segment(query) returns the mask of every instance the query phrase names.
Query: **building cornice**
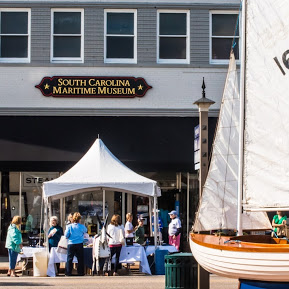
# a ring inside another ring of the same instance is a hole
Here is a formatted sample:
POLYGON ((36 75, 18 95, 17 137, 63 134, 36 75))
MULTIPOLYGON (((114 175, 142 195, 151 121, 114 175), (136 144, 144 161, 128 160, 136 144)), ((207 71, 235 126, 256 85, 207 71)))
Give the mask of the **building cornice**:
MULTIPOLYGON (((83 109, 67 108, 63 109, 47 108, 0 108, 0 116, 135 116, 158 117, 198 117, 199 113, 197 108, 187 109, 110 109, 106 108, 102 109, 83 109)), ((209 117, 218 117, 219 113, 219 109, 210 109, 209 112, 209 117)))
POLYGON ((89 6, 112 7, 143 7, 166 8, 185 8, 192 7, 196 9, 233 9, 238 9, 240 4, 238 0, 232 1, 228 1, 212 0, 207 2, 198 0, 198 1, 189 0, 177 1, 145 1, 141 0, 135 1, 120 1, 86 0, 27 0, 13 0, 13 2, 8 0, 0 0, 0 6, 4 7, 14 7, 17 5, 21 5, 21 7, 27 7, 33 5, 41 5, 41 7, 50 6, 52 5, 56 7, 60 6, 64 7, 68 6, 72 7, 83 6, 89 6))

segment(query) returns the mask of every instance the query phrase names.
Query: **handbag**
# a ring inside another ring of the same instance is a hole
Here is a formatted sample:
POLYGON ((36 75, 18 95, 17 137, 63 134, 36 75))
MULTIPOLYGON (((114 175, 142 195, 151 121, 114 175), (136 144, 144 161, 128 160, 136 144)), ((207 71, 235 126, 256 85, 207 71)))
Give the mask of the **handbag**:
POLYGON ((119 230, 120 234, 119 232, 120 237, 119 235, 120 239, 119 237, 120 242, 124 247, 125 243, 125 238, 123 234, 123 230, 121 229, 119 230))
POLYGON ((68 241, 66 237, 65 236, 61 236, 61 238, 58 244, 57 250, 56 250, 58 253, 67 254, 67 249, 68 241))

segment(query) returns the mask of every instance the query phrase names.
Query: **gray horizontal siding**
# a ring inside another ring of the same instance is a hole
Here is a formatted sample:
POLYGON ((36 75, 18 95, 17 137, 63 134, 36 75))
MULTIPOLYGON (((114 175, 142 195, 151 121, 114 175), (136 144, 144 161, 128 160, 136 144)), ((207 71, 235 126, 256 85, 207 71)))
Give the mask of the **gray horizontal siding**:
POLYGON ((209 64, 209 10, 191 10, 191 21, 190 19, 191 39, 191 66, 196 67, 200 67, 205 66, 209 64))
POLYGON ((50 62, 50 46, 51 24, 51 10, 48 8, 43 8, 37 7, 39 8, 32 8, 31 11, 31 62, 41 66, 46 65, 50 62))
MULTIPOLYGON (((129 8, 137 8, 137 26, 137 64, 104 64, 104 8, 121 8, 122 6, 111 7, 95 5, 78 6, 73 0, 70 6, 65 6, 71 8, 77 8, 82 7, 84 11, 84 63, 76 64, 68 64, 70 63, 60 64, 50 63, 50 45, 51 23, 51 8, 59 8, 64 6, 54 5, 49 7, 48 2, 44 5, 34 4, 30 3, 31 11, 31 63, 27 64, 13 64, 1 63, 0 66, 23 66, 101 66, 112 66, 121 67, 125 66, 164 67, 210 67, 209 60, 209 8, 202 8, 202 6, 191 7, 189 6, 182 8, 190 10, 190 64, 186 65, 170 64, 161 65, 156 63, 157 47, 157 8, 150 5, 143 6, 133 5, 129 8)), ((214 5, 211 9, 232 9, 233 6, 237 10, 237 6, 227 5, 214 5)), ((11 1, 9 8, 25 6, 13 5, 11 1)), ((166 6, 157 5, 160 10, 166 6)), ((0 2, 0 7, 8 7, 0 2)))
POLYGON ((84 14, 84 66, 96 66, 103 65, 104 55, 103 51, 104 43, 104 13, 103 9, 98 9, 94 7, 87 8, 86 6, 84 14))
POLYGON ((157 9, 138 9, 138 49, 137 47, 138 53, 138 64, 142 64, 146 63, 148 65, 156 65, 156 48, 157 44, 156 40, 157 34, 156 30, 157 22, 157 9))

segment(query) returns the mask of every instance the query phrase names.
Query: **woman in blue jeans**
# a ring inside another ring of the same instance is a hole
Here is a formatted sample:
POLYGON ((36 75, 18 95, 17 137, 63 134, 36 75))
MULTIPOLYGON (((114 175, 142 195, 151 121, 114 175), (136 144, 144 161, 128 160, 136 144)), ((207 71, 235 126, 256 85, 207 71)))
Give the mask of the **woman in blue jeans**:
POLYGON ((83 246, 84 234, 87 233, 87 228, 83 225, 79 223, 81 219, 81 216, 79 212, 74 213, 74 214, 72 218, 72 224, 68 225, 66 228, 64 235, 68 240, 67 252, 67 256, 66 271, 65 275, 67 276, 71 276, 72 274, 72 264, 74 256, 76 256, 78 261, 77 271, 79 276, 83 276, 84 274, 84 257, 83 246))
POLYGON ((10 225, 8 229, 5 247, 8 249, 9 259, 9 269, 7 275, 8 276, 14 277, 18 277, 19 276, 15 274, 15 269, 18 253, 21 251, 22 247, 22 235, 20 229, 21 223, 22 221, 20 216, 14 216, 10 225))

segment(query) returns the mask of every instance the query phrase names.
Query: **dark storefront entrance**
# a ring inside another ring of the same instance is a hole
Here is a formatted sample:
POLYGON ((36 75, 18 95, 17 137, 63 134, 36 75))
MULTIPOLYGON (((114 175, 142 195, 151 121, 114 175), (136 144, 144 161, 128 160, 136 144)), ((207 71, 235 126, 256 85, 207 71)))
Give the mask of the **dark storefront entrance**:
MULTIPOLYGON (((198 123, 198 118, 164 117, 40 117, 36 116, 30 117, 10 117, 0 117, 1 122, 0 133, 0 169, 2 178, 1 185, 1 207, 2 229, 9 216, 9 208, 3 196, 9 196, 11 192, 9 185, 9 173, 14 172, 64 172, 76 163, 90 147, 98 136, 102 139, 112 152, 127 166, 139 173, 147 174, 158 181, 163 188, 163 195, 160 199, 160 205, 164 206, 168 204, 168 210, 173 207, 177 192, 179 194, 180 212, 186 212, 186 188, 181 188, 176 192, 174 187, 168 188, 167 183, 175 180, 176 173, 183 172, 184 176, 188 173, 195 174, 193 162, 193 137, 194 128, 198 123)), ((211 117, 209 125, 209 146, 211 144, 217 119, 211 117)), ((198 190, 194 187, 195 192, 191 191, 191 195, 198 194, 198 190)), ((190 212, 191 220, 195 212, 190 212)))

